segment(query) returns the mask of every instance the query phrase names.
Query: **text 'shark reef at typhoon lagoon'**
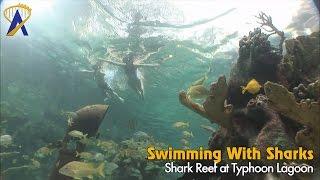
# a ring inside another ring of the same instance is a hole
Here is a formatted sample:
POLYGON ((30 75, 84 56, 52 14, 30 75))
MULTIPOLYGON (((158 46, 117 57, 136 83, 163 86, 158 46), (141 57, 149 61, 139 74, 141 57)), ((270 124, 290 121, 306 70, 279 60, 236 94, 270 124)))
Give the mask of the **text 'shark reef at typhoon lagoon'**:
POLYGON ((88 179, 101 180, 112 179, 119 180, 188 179, 205 180, 252 180, 256 179, 303 180, 320 179, 319 165, 320 141, 320 59, 319 0, 271 0, 267 1, 245 0, 240 1, 224 0, 209 1, 153 0, 66 0, 23 0, 1 0, 1 31, 0 142, 0 180, 55 180, 88 179))

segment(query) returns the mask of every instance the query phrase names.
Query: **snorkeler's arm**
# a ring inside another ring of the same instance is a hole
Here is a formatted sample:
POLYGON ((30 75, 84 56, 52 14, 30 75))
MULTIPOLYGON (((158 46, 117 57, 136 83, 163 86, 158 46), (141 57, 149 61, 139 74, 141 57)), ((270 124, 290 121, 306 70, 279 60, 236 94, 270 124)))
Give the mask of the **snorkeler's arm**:
POLYGON ((160 66, 160 64, 135 64, 136 67, 155 67, 160 66))
POLYGON ((115 65, 121 66, 125 66, 125 63, 118 62, 107 60, 100 58, 99 58, 101 61, 115 65))

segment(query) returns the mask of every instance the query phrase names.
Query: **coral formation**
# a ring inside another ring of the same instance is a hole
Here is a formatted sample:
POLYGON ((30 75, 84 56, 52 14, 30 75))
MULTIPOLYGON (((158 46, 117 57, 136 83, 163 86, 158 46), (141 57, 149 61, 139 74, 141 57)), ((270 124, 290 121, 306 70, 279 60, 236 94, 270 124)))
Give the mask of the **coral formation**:
POLYGON ((181 103, 190 109, 203 116, 207 118, 212 122, 216 123, 224 127, 230 127, 229 117, 232 109, 232 105, 226 105, 226 101, 225 101, 227 93, 227 85, 225 76, 221 76, 220 78, 219 76, 218 82, 211 85, 210 91, 210 95, 203 104, 203 106, 194 102, 188 98, 185 92, 180 92, 179 97, 181 103))
MULTIPOLYGON (((269 29, 264 29, 271 34, 262 33, 260 28, 257 28, 247 36, 244 36, 239 43, 239 57, 237 62, 233 68, 228 83, 224 76, 219 77, 218 81, 212 84, 209 96, 202 105, 198 104, 187 98, 185 92, 180 92, 179 96, 181 104, 206 118, 211 122, 219 125, 220 129, 212 135, 209 141, 209 147, 213 149, 224 149, 228 146, 237 146, 256 147, 262 150, 270 146, 276 146, 282 149, 290 149, 301 146, 314 150, 317 156, 319 152, 320 95, 319 70, 320 65, 319 52, 319 32, 306 36, 299 37, 285 41, 286 53, 284 57, 282 55, 282 45, 285 39, 284 33, 276 28, 272 23, 271 17, 261 12, 258 17, 262 28, 269 27, 269 29), (261 94, 255 95, 249 93, 241 94, 241 87, 253 78, 264 85, 264 89, 260 90, 261 94), (277 34, 280 38, 279 47, 273 47, 268 39, 272 34, 277 34), (293 93, 287 90, 292 89, 293 93)), ((319 166, 319 160, 315 159, 307 163, 319 166)), ((261 160, 258 164, 268 164, 275 165, 272 162, 261 160)), ((235 178, 233 175, 228 174, 223 176, 225 179, 235 178)), ((197 174, 191 175, 187 176, 197 177, 197 174)), ((224 163, 229 162, 225 158, 224 163)))
POLYGON ((315 99, 319 99, 320 93, 320 80, 315 81, 317 82, 311 83, 307 86, 307 87, 302 84, 300 84, 296 87, 293 88, 293 92, 297 101, 306 100, 306 101, 310 101, 315 99))
POLYGON ((260 28, 255 28, 253 32, 249 32, 249 36, 244 36, 239 42, 239 57, 236 64, 231 71, 230 78, 228 84, 228 90, 227 101, 231 104, 236 108, 242 107, 246 106, 246 103, 255 96, 248 94, 242 95, 240 90, 240 86, 247 84, 250 80, 254 78, 261 84, 266 83, 264 82, 269 81, 278 82, 280 78, 277 72, 278 70, 278 64, 280 63, 282 56, 277 48, 273 47, 268 39, 268 35, 262 32, 260 28))
POLYGON ((295 138, 298 145, 303 145, 315 150, 316 154, 319 154, 319 147, 320 137, 319 139, 320 129, 319 125, 320 121, 320 105, 319 101, 311 101, 310 99, 307 101, 301 101, 300 103, 296 102, 296 99, 293 93, 289 92, 284 86, 270 82, 264 84, 265 93, 269 100, 269 105, 278 112, 283 115, 297 122, 306 126, 307 127, 298 132, 295 138))
POLYGON ((282 48, 285 38, 284 33, 285 32, 281 31, 274 26, 272 21, 272 17, 267 15, 263 12, 260 12, 258 16, 255 16, 261 21, 259 22, 258 22, 264 30, 270 33, 270 34, 267 35, 267 38, 272 35, 275 34, 277 34, 280 38, 278 49, 279 50, 279 54, 282 54, 283 50, 283 48, 282 48), (267 29, 268 28, 270 29, 267 29))
POLYGON ((269 105, 285 116, 307 126, 311 127, 320 128, 316 126, 319 125, 320 121, 320 107, 319 103, 314 101, 304 102, 297 103, 293 93, 289 92, 284 86, 274 83, 270 82, 266 82, 264 86, 265 92, 269 100, 269 105))

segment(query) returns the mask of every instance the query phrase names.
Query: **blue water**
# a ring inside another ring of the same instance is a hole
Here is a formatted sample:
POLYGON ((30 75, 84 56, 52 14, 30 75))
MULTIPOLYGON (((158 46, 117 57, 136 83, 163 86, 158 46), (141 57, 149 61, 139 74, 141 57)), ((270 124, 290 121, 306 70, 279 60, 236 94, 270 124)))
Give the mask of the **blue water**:
MULTIPOLYGON (((142 27, 146 32, 139 39, 140 43, 136 43, 134 38, 130 39, 127 28, 132 22, 132 15, 134 11, 141 11, 143 15, 147 15, 144 20, 155 21, 158 16, 162 22, 182 24, 193 23, 193 19, 183 21, 184 12, 166 1, 160 1, 158 11, 148 11, 138 7, 139 2, 133 1, 128 4, 118 1, 110 2, 107 6, 117 16, 121 18, 127 22, 120 22, 109 14, 102 13, 88 1, 73 1, 54 1, 49 5, 39 3, 37 8, 37 1, 25 1, 34 6, 32 18, 25 24, 30 36, 23 36, 19 30, 15 37, 5 37, 9 24, 1 15, 1 92, 2 114, 7 113, 5 117, 1 115, 1 120, 12 120, 12 122, 1 124, 1 134, 9 134, 13 136, 15 145, 22 147, 18 150, 23 154, 33 154, 38 148, 63 138, 66 127, 66 119, 61 115, 61 111, 75 111, 84 106, 92 104, 109 104, 110 108, 99 130, 101 139, 111 139, 118 142, 129 138, 137 131, 143 131, 154 137, 157 141, 177 147, 181 146, 180 140, 182 136, 181 131, 176 129, 172 126, 175 121, 182 121, 189 122, 194 136, 190 141, 191 147, 206 146, 210 134, 202 129, 199 125, 209 125, 216 127, 207 120, 186 108, 179 103, 178 94, 180 90, 187 90, 191 83, 204 76, 210 67, 211 70, 205 83, 206 88, 221 75, 229 76, 230 71, 237 58, 237 41, 257 24, 245 24, 231 28, 217 27, 215 21, 188 29, 142 27), (123 99, 123 103, 106 98, 97 84, 92 73, 93 60, 107 57, 106 53, 108 49, 113 49, 120 54, 126 54, 128 50, 139 51, 139 44, 148 51, 162 47, 159 51, 146 60, 146 63, 157 63, 162 58, 172 54, 172 58, 164 62, 157 68, 144 67, 139 69, 143 75, 144 79, 145 99, 141 100, 135 91, 128 86, 125 80, 125 75, 122 69, 114 66, 106 65, 105 70, 109 72, 105 79, 123 99), (130 120, 135 122, 135 128, 129 127, 130 120)), ((208 14, 206 18, 202 13, 198 20, 211 18, 234 7, 226 7, 219 12, 208 14)), ((299 33, 308 33, 308 27, 300 31, 287 31, 287 36, 291 37, 299 33)), ((14 4, 15 1, 1 1, 1 11, 9 4, 14 4)), ((217 25, 228 18, 228 14, 217 19, 217 25)), ((55 158, 51 157, 45 167, 50 168, 55 158)), ((47 173, 43 172, 35 175, 41 180, 47 173)), ((237 9, 229 14, 238 13, 241 17, 241 9, 237 9)), ((290 21, 279 25, 284 27, 292 22, 288 17, 290 21)), ((273 16, 273 19, 280 19, 280 16, 273 16)), ((307 4, 312 1, 302 1, 307 4)), ((311 7, 310 12, 315 12, 311 7)))

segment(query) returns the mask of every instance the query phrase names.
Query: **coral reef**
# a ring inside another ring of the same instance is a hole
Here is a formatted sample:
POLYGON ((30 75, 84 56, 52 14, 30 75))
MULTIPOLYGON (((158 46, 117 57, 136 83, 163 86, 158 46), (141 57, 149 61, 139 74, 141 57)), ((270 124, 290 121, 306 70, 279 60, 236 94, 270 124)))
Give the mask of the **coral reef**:
MULTIPOLYGON (((132 138, 116 142, 110 139, 106 140, 99 139, 93 138, 87 139, 86 150, 83 154, 89 154, 89 156, 82 156, 77 153, 79 156, 77 161, 96 164, 105 163, 104 171, 106 176, 104 179, 153 179, 159 176, 163 172, 164 162, 158 161, 150 161, 146 160, 146 149, 151 146, 161 149, 168 147, 164 143, 158 142, 152 137, 146 133, 141 131, 138 131, 134 133, 132 138)), ((97 177, 97 179, 102 179, 102 178, 97 177)))
POLYGON ((119 147, 116 152, 110 155, 107 161, 111 161, 120 166, 116 173, 112 173, 113 177, 119 177, 117 179, 121 177, 125 179, 153 179, 159 175, 163 172, 164 162, 158 161, 147 161, 145 152, 147 148, 151 145, 161 149, 167 147, 165 144, 158 142, 150 136, 146 134, 144 136, 140 136, 137 131, 136 134, 140 137, 135 136, 135 134, 133 138, 120 142, 118 146, 119 147))
MULTIPOLYGON (((181 104, 208 119, 210 122, 218 124, 220 128, 217 132, 213 133, 209 141, 209 148, 216 149, 224 149, 228 146, 237 146, 256 147, 262 150, 271 146, 276 146, 282 149, 292 149, 300 146, 314 150, 316 157, 319 153, 320 115, 320 90, 319 69, 320 65, 319 52, 319 32, 306 36, 297 37, 296 39, 285 40, 286 54, 282 57, 282 47, 285 39, 284 33, 276 28, 272 23, 271 17, 261 12, 258 17, 261 21, 261 27, 271 34, 262 33, 260 28, 257 28, 247 36, 244 36, 239 43, 239 57, 237 62, 233 68, 228 83, 224 76, 219 77, 217 82, 212 84, 209 97, 207 97, 202 105, 194 102, 186 96, 185 92, 180 92, 179 97, 181 104), (252 79, 255 79, 264 86, 258 95, 247 93, 242 95, 240 86, 242 86, 252 79), (276 33, 280 38, 279 47, 273 47, 267 38, 276 33), (293 93, 288 90, 292 89, 293 93)), ((230 174, 216 175, 224 179, 231 179, 238 178, 230 174)), ((315 159, 311 161, 306 162, 319 168, 319 160, 315 159)), ((274 165, 275 162, 262 160, 256 163, 263 164, 274 165)), ((192 175, 187 175, 197 179, 197 174, 192 175)), ((228 159, 224 159, 223 163, 227 163, 228 159)), ((251 179, 256 177, 246 177, 251 179)))
POLYGON ((56 141, 59 137, 59 133, 61 130, 57 125, 52 122, 50 117, 44 117, 40 120, 36 119, 36 117, 32 116, 30 111, 25 108, 26 106, 21 105, 17 105, 9 101, 1 101, 1 114, 1 122, 0 127, 1 131, 1 135, 7 134, 12 136, 12 144, 6 146, 2 143, 0 143, 0 147, 1 151, 0 155, 1 163, 1 179, 21 179, 21 176, 26 176, 30 177, 35 176, 47 176, 47 171, 51 168, 49 164, 44 163, 38 168, 39 163, 36 158, 31 152, 35 151, 37 147, 47 143, 56 141))

